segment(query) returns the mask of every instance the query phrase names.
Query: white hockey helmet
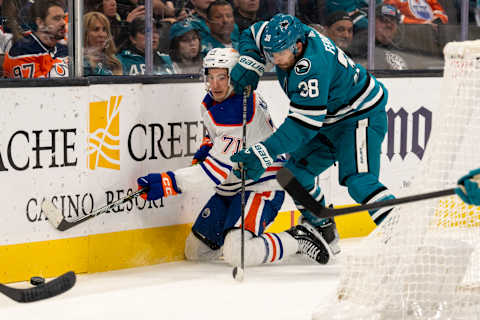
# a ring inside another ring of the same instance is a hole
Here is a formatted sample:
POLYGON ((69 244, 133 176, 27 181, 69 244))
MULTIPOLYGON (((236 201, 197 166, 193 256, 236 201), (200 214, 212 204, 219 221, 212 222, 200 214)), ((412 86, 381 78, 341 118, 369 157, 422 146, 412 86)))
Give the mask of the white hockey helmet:
MULTIPOLYGON (((235 66, 239 59, 239 55, 238 51, 232 48, 213 48, 207 53, 203 60, 204 77, 205 81, 205 85, 207 92, 209 89, 208 84, 206 78, 207 73, 208 75, 208 69, 213 68, 224 68, 228 70, 228 74, 230 77, 231 69, 235 66)), ((229 79, 229 84, 231 88, 231 86, 229 79)))
POLYGON ((203 67, 206 75, 209 68, 224 68, 228 69, 229 76, 232 69, 239 60, 239 55, 238 51, 232 48, 214 48, 209 51, 203 60, 203 67))

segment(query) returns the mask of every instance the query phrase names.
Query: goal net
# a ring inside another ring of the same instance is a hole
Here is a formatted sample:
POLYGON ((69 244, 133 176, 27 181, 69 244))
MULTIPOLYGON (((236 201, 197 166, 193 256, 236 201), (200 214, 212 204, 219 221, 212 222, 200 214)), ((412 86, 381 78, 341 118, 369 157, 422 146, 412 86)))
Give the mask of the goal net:
MULTIPOLYGON (((389 217, 366 238, 361 243, 353 252, 343 258, 343 268, 334 301, 316 309, 312 319, 480 319, 480 207, 465 205, 457 195, 443 198, 419 202, 399 206, 393 210, 389 217)), ((454 187, 458 179, 472 169, 480 167, 480 41, 450 42, 444 49, 445 62, 442 106, 434 110, 432 133, 421 170, 414 183, 416 187, 409 190, 410 195, 454 187)))

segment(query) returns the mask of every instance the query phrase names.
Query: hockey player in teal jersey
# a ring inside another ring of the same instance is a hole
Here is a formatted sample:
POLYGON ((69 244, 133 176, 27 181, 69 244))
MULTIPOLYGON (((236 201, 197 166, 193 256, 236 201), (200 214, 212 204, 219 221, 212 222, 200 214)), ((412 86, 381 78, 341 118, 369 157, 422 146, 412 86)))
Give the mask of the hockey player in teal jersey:
MULTIPOLYGON (((325 205, 323 194, 315 179, 319 174, 338 162, 340 184, 347 187, 350 195, 356 202, 364 204, 393 198, 392 194, 379 180, 381 144, 387 131, 387 121, 385 109, 388 97, 386 88, 360 65, 356 64, 328 38, 302 23, 293 16, 277 14, 269 22, 258 22, 242 33, 240 44, 240 60, 231 72, 236 91, 248 86, 255 89, 267 58, 274 63, 281 87, 290 100, 289 112, 284 122, 271 137, 232 156, 232 161, 243 163, 247 178, 257 179, 279 154, 290 153, 290 158, 286 165, 310 194, 320 202, 325 205)), ((330 245, 333 253, 340 252, 337 243, 338 235, 333 220, 318 218, 298 204, 298 208, 311 227, 320 233, 330 245)), ((378 225, 392 209, 383 208, 369 212, 374 222, 378 225)))

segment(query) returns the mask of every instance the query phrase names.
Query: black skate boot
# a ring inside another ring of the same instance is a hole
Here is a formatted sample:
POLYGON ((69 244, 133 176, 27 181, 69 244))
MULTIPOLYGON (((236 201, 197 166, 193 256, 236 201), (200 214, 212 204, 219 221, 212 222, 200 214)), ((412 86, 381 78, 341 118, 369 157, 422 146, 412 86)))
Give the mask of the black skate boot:
POLYGON ((312 232, 310 227, 309 229, 304 225, 297 225, 286 231, 298 241, 299 247, 299 252, 311 260, 321 264, 327 264, 330 258, 333 254, 330 249, 327 243, 320 234, 316 231, 312 232))
POLYGON ((302 215, 299 219, 299 224, 305 225, 310 231, 315 230, 320 233, 323 238, 329 246, 331 251, 335 255, 339 254, 341 251, 339 244, 338 245, 339 240, 339 236, 334 219, 332 218, 325 219, 324 224, 320 226, 314 226, 306 220, 302 215))
POLYGON ((327 223, 323 225, 318 227, 313 227, 318 231, 319 231, 330 247, 333 254, 336 255, 340 253, 341 249, 339 245, 339 236, 334 219, 330 218, 329 218, 327 223))

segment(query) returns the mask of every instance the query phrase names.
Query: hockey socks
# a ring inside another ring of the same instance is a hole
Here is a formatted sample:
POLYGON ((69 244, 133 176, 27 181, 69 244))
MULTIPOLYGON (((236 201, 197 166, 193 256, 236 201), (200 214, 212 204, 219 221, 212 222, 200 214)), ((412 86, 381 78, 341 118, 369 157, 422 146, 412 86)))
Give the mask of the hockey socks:
MULTIPOLYGON (((312 225, 316 226, 320 226, 326 224, 329 220, 330 219, 320 218, 316 216, 308 210, 303 207, 300 203, 295 200, 295 204, 297 208, 305 219, 312 225)), ((315 185, 309 192, 310 195, 318 202, 323 206, 325 206, 325 198, 323 193, 318 185, 315 185)))
MULTIPOLYGON (((264 233, 259 236, 255 236, 250 232, 247 231, 245 235, 245 265, 250 266, 259 265, 267 263, 272 263, 283 259, 288 256, 295 254, 299 249, 297 240, 289 234, 285 232, 277 233, 264 233)), ((226 235, 223 250, 224 260, 233 266, 239 265, 240 261, 240 239, 241 235, 240 230, 236 229, 231 231, 226 235)))
MULTIPOLYGON (((383 207, 385 208, 375 209, 369 210, 369 213, 372 219, 376 225, 379 225, 390 213, 393 209, 395 207, 383 207)), ((388 200, 395 199, 395 198, 390 192, 388 189, 386 189, 382 191, 373 195, 366 199, 365 204, 367 204, 375 202, 388 200)))
POLYGON ((276 261, 279 261, 288 256, 294 254, 298 251, 298 241, 285 231, 280 233, 264 233, 258 237, 263 239, 265 247, 265 254, 262 263, 272 263, 276 261))

